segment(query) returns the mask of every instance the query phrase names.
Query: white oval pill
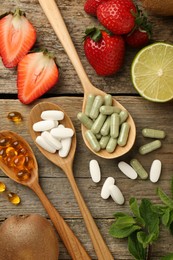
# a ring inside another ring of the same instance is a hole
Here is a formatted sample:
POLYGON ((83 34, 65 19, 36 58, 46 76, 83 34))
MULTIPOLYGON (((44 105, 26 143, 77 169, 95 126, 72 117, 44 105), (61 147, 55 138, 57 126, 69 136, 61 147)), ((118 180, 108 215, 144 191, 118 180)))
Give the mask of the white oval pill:
POLYGON ((118 167, 121 171, 123 173, 129 178, 131 179, 135 179, 137 178, 137 174, 136 172, 130 165, 123 161, 122 161, 118 163, 118 167))
POLYGON ((54 110, 45 110, 47 111, 43 111, 41 114, 41 118, 44 120, 62 120, 64 117, 64 113, 62 111, 54 110))
POLYGON ((59 156, 64 158, 65 156, 66 158, 69 153, 71 147, 72 139, 70 136, 69 138, 63 139, 61 141, 61 146, 62 146, 59 151, 59 156))
POLYGON ((113 185, 115 183, 115 179, 112 177, 108 177, 105 181, 102 187, 101 192, 101 197, 104 199, 108 199, 110 195, 110 193, 109 186, 113 185))
POLYGON ((59 139, 63 139, 71 137, 75 134, 74 133, 73 129, 69 128, 64 128, 59 127, 52 129, 50 133, 53 134, 51 135, 59 139))
POLYGON ((89 169, 91 177, 93 182, 97 183, 99 182, 101 178, 101 174, 100 167, 97 161, 98 160, 91 160, 89 163, 89 169))
POLYGON ((53 147, 54 149, 59 150, 62 146, 60 141, 52 136, 48 131, 45 131, 41 133, 41 135, 49 145, 53 147))
POLYGON ((111 185, 109 186, 110 194, 112 198, 117 204, 122 205, 124 202, 124 197, 121 191, 118 187, 118 186, 115 185, 111 185))
POLYGON ((46 120, 44 121, 40 121, 33 124, 33 130, 37 132, 40 132, 49 130, 57 126, 58 124, 58 122, 53 120, 46 120))
POLYGON ((55 149, 47 143, 43 137, 41 136, 37 136, 36 140, 35 140, 37 144, 47 151, 51 153, 55 153, 56 151, 56 149, 55 149))
POLYGON ((150 170, 150 181, 154 183, 155 183, 159 180, 161 172, 162 165, 160 160, 154 160, 152 163, 150 170))

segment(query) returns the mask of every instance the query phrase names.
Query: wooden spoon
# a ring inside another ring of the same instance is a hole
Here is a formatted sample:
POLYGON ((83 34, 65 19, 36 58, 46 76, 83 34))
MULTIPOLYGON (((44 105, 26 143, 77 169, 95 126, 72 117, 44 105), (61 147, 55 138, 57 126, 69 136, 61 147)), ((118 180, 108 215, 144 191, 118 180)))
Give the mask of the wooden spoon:
MULTIPOLYGON (((99 231, 85 203, 74 179, 72 167, 75 153, 76 149, 76 133, 73 137, 70 152, 66 158, 61 158, 58 153, 52 154, 48 152, 35 143, 39 149, 49 160, 62 169, 65 173, 69 181, 80 209, 82 215, 91 238, 96 254, 99 260, 103 259, 108 260, 114 259, 113 258, 99 231)), ((38 104, 31 110, 30 114, 29 125, 29 130, 32 138, 35 142, 36 137, 41 133, 34 132, 32 128, 33 124, 41 120, 40 116, 42 111, 49 110, 60 110, 64 112, 65 116, 63 120, 61 121, 64 126, 72 128, 75 131, 74 127, 70 119, 66 113, 58 105, 51 103, 47 102, 43 102, 38 104)))
MULTIPOLYGON (((85 109, 86 103, 88 95, 92 93, 95 95, 100 95, 104 96, 106 93, 98 89, 92 85, 88 77, 85 72, 81 62, 75 48, 66 26, 59 10, 54 0, 48 0, 50 1, 42 0, 38 0, 42 8, 54 30, 61 43, 70 59, 77 73, 83 87, 84 91, 84 98, 82 110, 83 112, 85 109)), ((119 157, 123 155, 129 151, 132 147, 134 143, 136 135, 136 129, 135 124, 130 114, 127 121, 130 125, 130 131, 128 141, 126 146, 122 147, 118 146, 113 153, 109 153, 105 150, 103 150, 96 152, 91 148, 86 138, 85 133, 87 129, 82 126, 82 133, 84 141, 88 148, 94 153, 99 156, 103 158, 110 159, 119 157)), ((114 99, 113 102, 114 105, 120 107, 121 109, 125 109, 119 102, 114 99)))
POLYGON ((24 181, 20 180, 16 175, 13 170, 8 167, 1 159, 0 162, 0 167, 6 175, 15 181, 32 189, 37 195, 45 208, 62 240, 72 258, 77 260, 81 259, 83 260, 87 259, 87 260, 91 259, 87 253, 78 239, 68 225, 50 202, 42 190, 39 184, 38 179, 38 167, 36 159, 32 150, 28 143, 19 135, 13 132, 9 131, 0 131, 0 136, 3 137, 9 137, 13 139, 18 140, 22 145, 28 152, 30 156, 33 159, 34 165, 33 171, 31 173, 31 177, 24 181))

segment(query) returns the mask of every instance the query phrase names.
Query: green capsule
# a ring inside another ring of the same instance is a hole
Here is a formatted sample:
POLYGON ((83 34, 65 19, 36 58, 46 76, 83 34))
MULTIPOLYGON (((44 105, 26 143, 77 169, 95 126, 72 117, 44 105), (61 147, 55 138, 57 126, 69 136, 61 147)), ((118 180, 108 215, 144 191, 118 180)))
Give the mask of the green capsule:
POLYGON ((90 114, 90 118, 95 119, 98 117, 100 108, 102 105, 104 101, 102 96, 99 95, 95 97, 93 104, 91 108, 90 114))
POLYGON ((156 140, 154 141, 153 141, 144 145, 139 148, 139 153, 143 155, 144 155, 153 151, 161 147, 161 142, 160 140, 156 140))
POLYGON ((100 140, 102 136, 99 132, 98 134, 95 135, 97 140, 100 140))
POLYGON ((114 151, 117 145, 117 139, 110 137, 110 138, 106 147, 106 151, 109 153, 115 152, 114 151))
POLYGON ((125 123, 122 123, 120 130, 119 136, 118 139, 118 145, 121 146, 125 146, 127 142, 129 134, 130 126, 127 122, 123 122, 125 123))
POLYGON ((79 112, 77 115, 77 117, 80 121, 87 129, 91 129, 91 128, 93 124, 93 122, 85 113, 79 112))
POLYGON ((119 134, 119 115, 117 113, 113 113, 111 116, 110 130, 110 134, 112 138, 117 138, 119 134))
POLYGON ((88 117, 90 114, 90 113, 95 97, 95 95, 91 94, 89 94, 87 98, 87 100, 85 109, 85 113, 88 117))
POLYGON ((121 124, 126 121, 127 117, 128 119, 128 114, 127 110, 122 110, 119 114, 120 120, 120 124, 121 124))
POLYGON ((91 131, 95 134, 99 133, 106 119, 106 115, 104 115, 100 113, 96 120, 94 122, 92 126, 91 131))
POLYGON ((88 141, 92 149, 97 152, 100 151, 101 148, 99 143, 97 139, 96 138, 96 137, 92 132, 91 130, 87 130, 85 134, 88 141))
POLYGON ((160 130, 152 129, 148 128, 144 128, 142 131, 142 135, 145 137, 160 139, 164 139, 166 135, 164 131, 160 130))
POLYGON ((110 126, 111 118, 112 117, 108 116, 101 129, 100 132, 102 135, 103 136, 107 136, 108 135, 110 131, 110 126))
POLYGON ((142 179, 146 179, 148 178, 148 174, 141 164, 137 159, 132 159, 130 162, 130 164, 132 167, 140 177, 142 179))
POLYGON ((101 147, 101 149, 105 149, 107 145, 110 138, 109 134, 108 136, 102 136, 99 142, 101 147))
POLYGON ((113 106, 106 106, 104 105, 100 107, 100 113, 104 114, 105 115, 110 115, 114 113, 120 113, 121 109, 119 107, 113 106))
POLYGON ((108 94, 104 96, 104 104, 107 106, 112 106, 112 96, 109 94, 108 94))

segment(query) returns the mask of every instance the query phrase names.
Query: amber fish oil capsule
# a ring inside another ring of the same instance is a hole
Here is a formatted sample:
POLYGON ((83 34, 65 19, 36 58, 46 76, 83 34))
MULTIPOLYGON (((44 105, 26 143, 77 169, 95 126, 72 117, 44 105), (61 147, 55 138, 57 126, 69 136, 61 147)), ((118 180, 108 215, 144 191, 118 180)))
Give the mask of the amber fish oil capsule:
POLYGON ((12 121, 17 123, 18 122, 22 121, 22 119, 23 119, 21 114, 19 112, 15 111, 11 112, 9 112, 7 116, 8 119, 12 121))
POLYGON ((153 129, 148 128, 144 128, 142 131, 142 135, 145 137, 160 139, 164 139, 166 135, 165 132, 166 131, 153 129))
POLYGON ((139 148, 139 153, 142 155, 144 155, 160 148, 161 146, 161 142, 160 140, 156 140, 154 141, 153 141, 144 145, 139 148))

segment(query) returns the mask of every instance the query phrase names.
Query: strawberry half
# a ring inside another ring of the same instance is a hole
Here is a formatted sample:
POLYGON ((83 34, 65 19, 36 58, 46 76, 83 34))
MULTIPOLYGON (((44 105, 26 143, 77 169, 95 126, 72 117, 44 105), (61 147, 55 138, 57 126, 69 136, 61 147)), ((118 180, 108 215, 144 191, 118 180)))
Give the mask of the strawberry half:
POLYGON ((122 36, 118 35, 110 35, 109 33, 104 30, 100 30, 94 27, 86 30, 86 35, 84 43, 84 48, 85 54, 88 60, 91 65, 95 70, 98 75, 103 76, 108 76, 116 73, 121 67, 124 59, 125 49, 125 44, 123 39, 122 36))
POLYGON ((45 50, 45 51, 34 53, 27 54, 23 59, 19 62, 17 72, 17 79, 18 97, 21 102, 25 104, 29 104, 30 103, 41 96, 53 87, 58 80, 59 72, 56 64, 52 55, 45 50))
POLYGON ((8 68, 10 68, 15 67, 18 63, 28 52, 34 44, 36 40, 36 32, 34 28, 31 23, 27 20, 23 13, 18 8, 13 15, 12 13, 11 13, 7 15, 0 20, 0 52, 4 66, 8 68))

